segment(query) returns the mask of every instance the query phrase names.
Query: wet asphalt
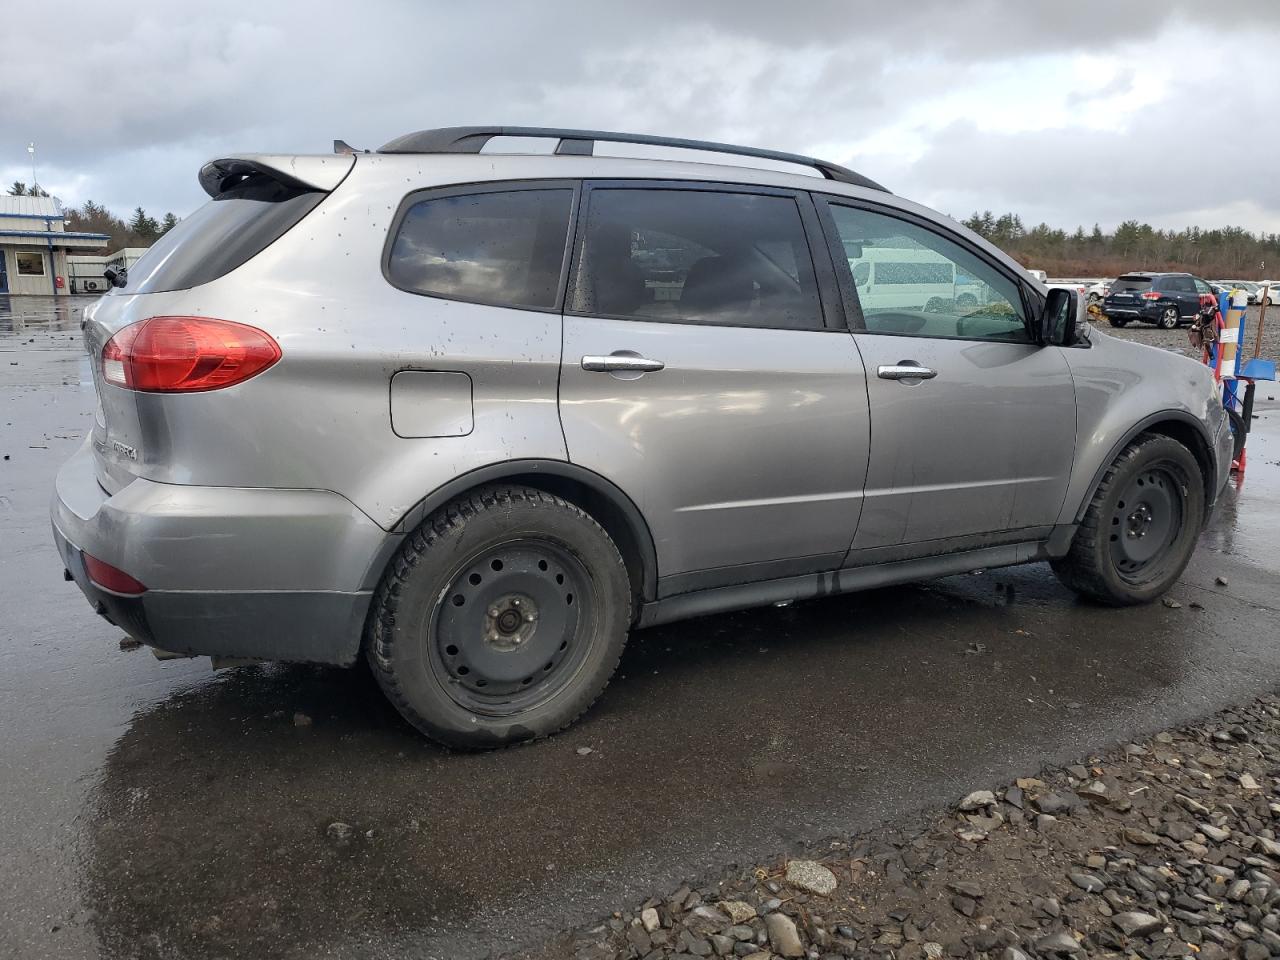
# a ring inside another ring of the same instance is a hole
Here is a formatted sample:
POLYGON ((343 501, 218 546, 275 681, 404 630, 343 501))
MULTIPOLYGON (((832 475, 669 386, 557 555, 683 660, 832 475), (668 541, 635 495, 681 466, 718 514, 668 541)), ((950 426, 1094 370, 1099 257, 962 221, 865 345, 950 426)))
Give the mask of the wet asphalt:
POLYGON ((0 958, 481 957, 523 945, 696 877, 928 809, 976 788, 1206 713, 1280 685, 1280 407, 1275 388, 1262 388, 1247 474, 1226 496, 1169 606, 1110 611, 1079 602, 1038 565, 678 624, 635 633, 615 681, 589 715, 567 732, 536 745, 481 755, 448 754, 422 741, 389 709, 364 671, 256 665, 214 673, 206 660, 158 662, 145 650, 121 651, 120 632, 94 615, 73 585, 64 583, 46 520, 52 477, 89 427, 93 394, 77 328, 82 301, 0 297, 0 572, 0 958), (334 820, 357 827, 355 841, 339 846, 325 834, 334 820))

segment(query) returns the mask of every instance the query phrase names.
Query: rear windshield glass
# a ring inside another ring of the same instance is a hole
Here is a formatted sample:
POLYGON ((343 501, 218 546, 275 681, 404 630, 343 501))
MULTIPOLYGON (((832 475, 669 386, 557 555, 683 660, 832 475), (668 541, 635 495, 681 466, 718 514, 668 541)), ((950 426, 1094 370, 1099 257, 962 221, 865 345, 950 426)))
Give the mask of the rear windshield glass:
POLYGON ((1112 293, 1138 292, 1148 290, 1152 284, 1151 278, 1145 277, 1130 277, 1120 277, 1112 284, 1110 289, 1112 293))
POLYGON ((217 279, 249 260, 292 227, 322 200, 325 193, 295 189, 261 175, 206 203, 163 235, 128 271, 125 289, 128 293, 154 293, 191 288, 217 279))

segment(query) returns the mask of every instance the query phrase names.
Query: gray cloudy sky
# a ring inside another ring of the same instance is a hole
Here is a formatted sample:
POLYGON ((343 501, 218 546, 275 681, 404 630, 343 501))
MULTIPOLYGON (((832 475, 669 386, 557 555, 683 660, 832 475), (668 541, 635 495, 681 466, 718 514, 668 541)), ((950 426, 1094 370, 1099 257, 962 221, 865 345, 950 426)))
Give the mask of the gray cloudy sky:
POLYGON ((341 3, 270 0, 224 5, 132 0, 125 5, 66 1, 28 6, 0 35, 7 95, 0 98, 0 183, 31 179, 25 144, 36 140, 40 183, 71 206, 93 198, 123 214, 136 205, 186 215, 204 199, 194 177, 202 161, 240 151, 326 152, 335 136, 371 148, 409 130, 432 126, 485 123, 597 127, 739 142, 816 154, 851 165, 899 193, 959 216, 984 207, 1068 227, 1136 218, 1164 226, 1233 224, 1280 232, 1280 0, 880 0, 874 3, 827 0, 646 0, 642 3, 365 0, 341 3))

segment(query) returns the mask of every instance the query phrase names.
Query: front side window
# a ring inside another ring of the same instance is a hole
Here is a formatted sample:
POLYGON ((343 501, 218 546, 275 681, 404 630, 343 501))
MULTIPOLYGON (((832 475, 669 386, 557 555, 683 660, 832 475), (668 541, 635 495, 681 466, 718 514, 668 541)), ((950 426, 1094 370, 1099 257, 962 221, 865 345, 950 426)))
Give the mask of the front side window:
POLYGON ((19 251, 15 253, 17 274, 21 276, 45 276, 44 254, 37 252, 27 252, 19 251))
POLYGON ((898 218, 858 208, 830 204, 830 210, 863 315, 865 327, 869 332, 908 335, 1031 342, 1018 285, 983 259, 931 229, 898 218))
POLYGON ((792 329, 822 329, 823 323, 814 271, 798 206, 792 197, 716 191, 625 188, 596 188, 590 195, 581 264, 570 307, 573 312, 630 319, 792 329))
POLYGON ((1212 290, 1208 283, 1197 278, 1194 281, 1196 290, 1200 295, 1212 294, 1212 290))
POLYGON ((573 197, 569 187, 492 192, 434 197, 412 204, 401 220, 389 254, 387 273, 393 285, 410 292, 504 306, 547 309, 556 307, 573 197))

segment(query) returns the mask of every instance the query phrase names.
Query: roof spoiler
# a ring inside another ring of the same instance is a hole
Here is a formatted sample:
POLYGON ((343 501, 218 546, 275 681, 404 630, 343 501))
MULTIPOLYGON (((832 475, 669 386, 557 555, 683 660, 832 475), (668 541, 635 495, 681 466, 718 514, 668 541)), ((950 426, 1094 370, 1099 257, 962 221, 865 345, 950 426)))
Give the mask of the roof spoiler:
POLYGON ((215 198, 238 184, 251 174, 263 174, 287 186, 306 191, 330 192, 338 186, 354 166, 354 155, 289 155, 245 154, 211 161, 201 168, 199 175, 200 185, 210 197, 215 198))

